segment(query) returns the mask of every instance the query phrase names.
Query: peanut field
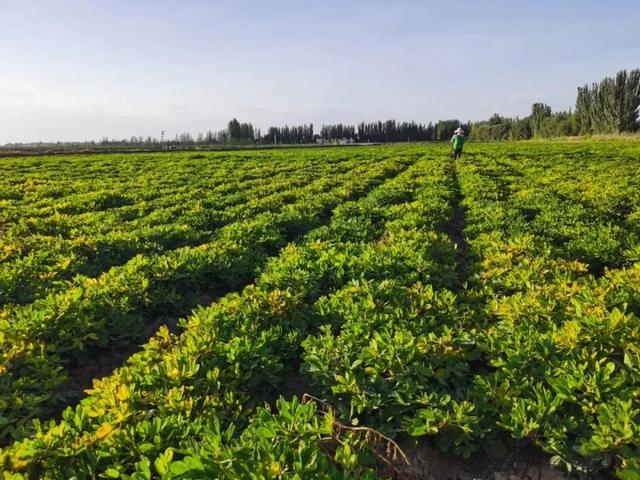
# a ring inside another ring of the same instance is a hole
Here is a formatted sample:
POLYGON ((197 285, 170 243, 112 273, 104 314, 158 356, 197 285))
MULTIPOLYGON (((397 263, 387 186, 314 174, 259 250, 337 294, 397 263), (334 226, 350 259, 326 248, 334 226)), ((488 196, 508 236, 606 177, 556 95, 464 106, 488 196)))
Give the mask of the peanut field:
POLYGON ((499 456, 515 449, 535 448, 565 477, 640 479, 640 142, 613 141, 469 143, 461 159, 454 161, 447 145, 427 144, 225 152, 114 154, 0 159, 0 469, 4 479, 206 479, 312 479, 416 477, 410 466, 380 452, 379 439, 403 446, 424 444, 452 454, 462 462, 477 455, 499 456))

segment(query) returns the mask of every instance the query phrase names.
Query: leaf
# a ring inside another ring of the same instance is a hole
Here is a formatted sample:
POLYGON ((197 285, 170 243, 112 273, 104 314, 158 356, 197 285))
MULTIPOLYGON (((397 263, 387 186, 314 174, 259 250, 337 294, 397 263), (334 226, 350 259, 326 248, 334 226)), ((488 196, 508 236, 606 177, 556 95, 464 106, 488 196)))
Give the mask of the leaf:
POLYGON ((170 467, 170 471, 172 474, 179 475, 186 473, 191 469, 189 467, 185 462, 181 461, 176 461, 178 462, 173 462, 170 467))
POLYGON ((173 448, 168 448, 164 453, 159 455, 157 459, 154 462, 154 466, 156 470, 161 476, 165 476, 169 472, 169 467, 173 458, 173 448))
POLYGON ((640 471, 636 469, 623 469, 625 470, 620 470, 616 472, 616 476, 621 480, 640 480, 640 471))
POLYGON ((106 477, 109 478, 120 478, 120 472, 114 468, 108 468, 105 472, 106 477))
POLYGON ((114 429, 114 428, 110 423, 106 422, 101 425, 95 433, 95 438, 98 440, 102 439, 109 435, 114 429))
POLYGON ((120 384, 118 388, 117 394, 117 398, 121 401, 123 401, 130 397, 130 393, 128 387, 124 384, 120 384))

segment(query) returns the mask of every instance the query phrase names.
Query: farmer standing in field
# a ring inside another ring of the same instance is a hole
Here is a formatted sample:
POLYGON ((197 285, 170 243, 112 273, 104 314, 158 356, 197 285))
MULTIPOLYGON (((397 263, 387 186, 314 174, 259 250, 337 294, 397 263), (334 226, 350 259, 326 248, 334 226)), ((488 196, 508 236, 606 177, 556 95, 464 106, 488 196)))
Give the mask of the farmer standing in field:
POLYGON ((453 147, 453 155, 454 159, 460 158, 463 148, 465 141, 464 130, 459 126, 455 131, 453 136, 451 140, 451 143, 453 147))

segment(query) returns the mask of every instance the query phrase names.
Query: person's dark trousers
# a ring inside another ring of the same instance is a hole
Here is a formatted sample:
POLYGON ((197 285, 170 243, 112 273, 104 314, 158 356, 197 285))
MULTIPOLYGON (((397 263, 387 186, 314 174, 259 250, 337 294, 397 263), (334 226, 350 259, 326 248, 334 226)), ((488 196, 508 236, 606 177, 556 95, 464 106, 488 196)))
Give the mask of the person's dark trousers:
POLYGON ((457 159, 461 157, 462 153, 462 149, 457 149, 453 151, 453 155, 454 159, 457 159))

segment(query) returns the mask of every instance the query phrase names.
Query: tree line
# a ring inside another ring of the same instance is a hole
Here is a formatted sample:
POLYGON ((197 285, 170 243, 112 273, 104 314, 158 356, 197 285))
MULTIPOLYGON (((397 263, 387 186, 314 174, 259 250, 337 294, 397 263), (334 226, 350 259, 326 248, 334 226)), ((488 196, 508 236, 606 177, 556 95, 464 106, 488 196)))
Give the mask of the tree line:
POLYGON ((362 122, 356 125, 342 124, 322 125, 319 131, 315 132, 313 124, 308 124, 278 127, 274 126, 269 127, 264 134, 250 123, 242 123, 233 118, 228 124, 226 129, 201 133, 194 137, 188 133, 179 134, 172 138, 134 137, 127 139, 116 139, 102 138, 100 145, 124 145, 140 147, 152 147, 177 148, 193 146, 234 145, 285 145, 308 144, 382 143, 416 141, 440 141, 449 140, 457 128, 461 126, 467 131, 472 127, 470 122, 464 123, 456 119, 442 120, 435 123, 424 124, 413 122, 399 122, 392 120, 373 122, 362 122))
POLYGON ((529 116, 522 118, 509 118, 494 114, 489 120, 473 123, 470 130, 472 139, 483 140, 520 140, 534 138, 544 138, 583 135, 632 133, 640 130, 639 116, 640 100, 640 69, 630 71, 622 70, 613 77, 608 77, 598 82, 578 87, 575 110, 553 112, 550 106, 543 103, 533 103, 529 116))
POLYGON ((213 136, 212 142, 206 142, 212 137, 205 137, 205 143, 230 143, 235 144, 250 143, 262 145, 290 144, 331 143, 381 143, 415 141, 433 141, 448 140, 459 126, 470 129, 470 123, 463 123, 456 119, 442 120, 435 123, 424 124, 413 122, 398 122, 392 119, 387 121, 369 122, 362 122, 356 125, 344 124, 340 123, 336 124, 322 125, 318 133, 314 129, 313 124, 305 124, 297 126, 269 127, 263 136, 259 129, 255 129, 249 124, 240 124, 234 119, 229 124, 228 129, 213 136))
POLYGON ((361 122, 357 125, 340 123, 324 125, 316 132, 313 124, 274 126, 269 127, 264 134, 250 123, 241 123, 235 118, 230 121, 225 129, 198 134, 195 138, 189 133, 178 134, 171 138, 139 137, 134 136, 127 139, 114 139, 104 138, 100 141, 45 144, 41 143, 4 145, 9 148, 29 146, 70 145, 79 148, 99 145, 110 147, 173 148, 187 148, 195 146, 232 145, 276 145, 324 143, 378 143, 416 141, 448 141, 458 127, 462 127, 475 140, 523 140, 533 138, 636 132, 640 130, 639 116, 640 100, 640 68, 630 71, 622 70, 614 76, 578 88, 574 110, 553 112, 550 106, 543 103, 533 103, 529 116, 512 118, 495 114, 485 121, 464 123, 455 118, 426 124, 391 120, 372 122, 361 122))
POLYGON ((161 144, 168 148, 184 146, 227 144, 275 145, 281 144, 342 143, 380 143, 414 141, 448 141, 458 127, 462 127, 474 140, 521 140, 582 135, 627 133, 639 131, 640 85, 640 69, 622 70, 613 77, 608 77, 598 82, 578 87, 574 110, 554 112, 550 106, 544 103, 533 103, 529 116, 512 118, 495 114, 485 121, 464 123, 456 119, 443 120, 433 123, 399 122, 395 120, 364 122, 354 125, 341 123, 324 125, 316 132, 312 123, 295 126, 269 127, 264 135, 250 123, 241 123, 236 119, 230 120, 226 129, 199 135, 194 139, 190 134, 181 134, 165 141, 152 138, 133 137, 129 140, 115 142, 141 146, 157 146, 161 144))
POLYGON ((323 126, 319 136, 319 140, 329 142, 336 140, 344 140, 361 143, 374 143, 449 140, 458 127, 469 128, 471 123, 463 123, 456 119, 441 120, 436 123, 423 124, 414 122, 398 122, 394 120, 381 121, 368 123, 362 122, 357 125, 346 125, 340 124, 323 126))

